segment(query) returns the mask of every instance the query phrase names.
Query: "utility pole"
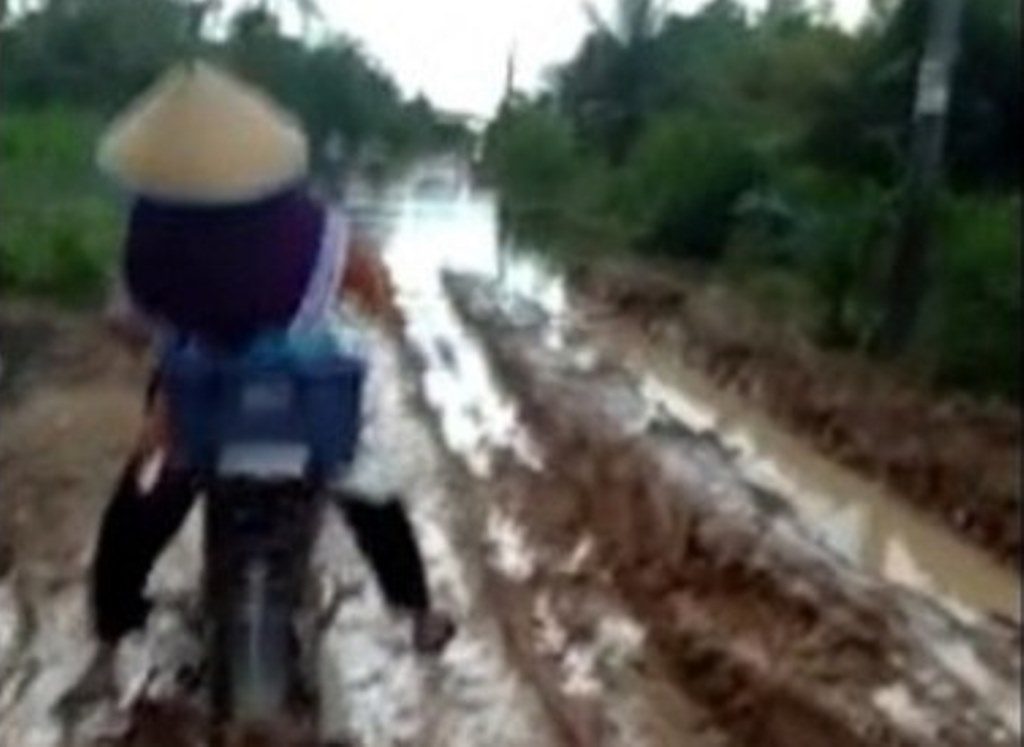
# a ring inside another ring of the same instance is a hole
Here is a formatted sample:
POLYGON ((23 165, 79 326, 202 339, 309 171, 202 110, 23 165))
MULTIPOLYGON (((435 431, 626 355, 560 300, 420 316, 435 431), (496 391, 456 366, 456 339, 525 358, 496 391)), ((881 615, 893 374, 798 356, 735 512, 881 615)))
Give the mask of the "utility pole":
POLYGON ((503 103, 511 102, 512 97, 515 89, 516 59, 517 47, 514 41, 510 46, 506 61, 505 80, 503 98, 503 103))
POLYGON ((927 35, 918 71, 907 179, 904 198, 904 211, 886 288, 884 315, 876 342, 878 352, 895 355, 905 349, 913 334, 928 285, 934 244, 934 197, 940 182, 951 91, 952 71, 956 54, 964 0, 928 0, 929 8, 927 35))

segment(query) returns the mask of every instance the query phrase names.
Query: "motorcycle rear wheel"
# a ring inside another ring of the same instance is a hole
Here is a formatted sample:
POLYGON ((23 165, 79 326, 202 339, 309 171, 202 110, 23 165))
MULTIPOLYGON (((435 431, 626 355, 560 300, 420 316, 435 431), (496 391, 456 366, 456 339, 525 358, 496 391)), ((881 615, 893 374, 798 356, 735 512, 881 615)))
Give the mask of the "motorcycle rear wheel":
POLYGON ((316 518, 314 490, 295 482, 265 483, 246 480, 217 481, 206 498, 205 583, 212 710, 215 724, 227 728, 274 727, 299 717, 297 711, 310 706, 302 678, 296 616, 304 600, 307 583, 309 555, 316 518))

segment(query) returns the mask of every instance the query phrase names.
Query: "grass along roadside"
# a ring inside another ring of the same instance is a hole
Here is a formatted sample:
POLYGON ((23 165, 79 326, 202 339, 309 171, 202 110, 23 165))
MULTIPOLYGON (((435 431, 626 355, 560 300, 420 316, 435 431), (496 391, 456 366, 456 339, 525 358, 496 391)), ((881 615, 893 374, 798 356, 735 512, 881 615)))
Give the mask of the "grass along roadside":
POLYGON ((92 160, 93 148, 101 123, 99 117, 85 110, 55 107, 39 109, 5 109, 0 116, 0 292, 6 297, 22 295, 48 298, 66 305, 80 305, 96 301, 105 289, 114 260, 121 230, 116 201, 95 172, 92 160))

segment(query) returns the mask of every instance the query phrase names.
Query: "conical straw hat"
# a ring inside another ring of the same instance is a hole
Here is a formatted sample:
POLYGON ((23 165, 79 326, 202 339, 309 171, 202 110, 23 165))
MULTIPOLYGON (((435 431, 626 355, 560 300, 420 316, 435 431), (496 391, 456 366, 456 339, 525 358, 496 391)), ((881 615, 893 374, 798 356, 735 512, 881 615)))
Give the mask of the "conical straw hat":
POLYGON ((185 203, 216 204, 247 202, 265 197, 302 177, 308 169, 308 144, 298 122, 254 88, 205 63, 196 62, 171 69, 113 122, 99 144, 97 159, 100 168, 132 190, 146 196, 185 203))

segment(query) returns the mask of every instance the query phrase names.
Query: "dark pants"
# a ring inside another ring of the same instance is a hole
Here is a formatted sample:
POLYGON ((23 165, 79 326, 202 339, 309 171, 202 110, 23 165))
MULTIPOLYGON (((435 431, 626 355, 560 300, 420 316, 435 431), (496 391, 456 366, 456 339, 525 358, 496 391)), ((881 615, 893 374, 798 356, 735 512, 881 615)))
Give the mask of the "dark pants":
MULTIPOLYGON (((144 622, 149 606, 143 595, 147 578, 158 557, 182 525, 197 496, 197 484, 188 472, 166 469, 151 493, 140 495, 135 484, 135 464, 130 462, 123 471, 115 493, 103 516, 92 574, 92 607, 96 633, 103 641, 114 642, 144 622)), ((381 505, 360 500, 353 495, 338 502, 389 603, 394 606, 415 610, 427 610, 429 600, 424 568, 410 523, 400 502, 396 498, 381 505)))

